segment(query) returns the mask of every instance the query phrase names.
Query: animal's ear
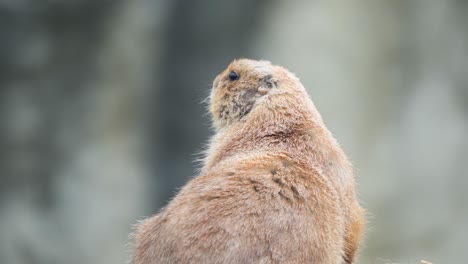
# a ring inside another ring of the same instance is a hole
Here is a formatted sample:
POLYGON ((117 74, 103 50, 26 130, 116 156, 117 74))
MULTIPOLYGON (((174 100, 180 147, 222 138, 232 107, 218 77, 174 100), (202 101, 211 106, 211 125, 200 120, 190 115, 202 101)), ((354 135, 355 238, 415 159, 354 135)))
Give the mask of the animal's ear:
POLYGON ((264 95, 268 93, 271 89, 276 88, 277 84, 278 81, 271 75, 270 74, 263 77, 259 80, 259 84, 258 93, 262 95, 264 95))

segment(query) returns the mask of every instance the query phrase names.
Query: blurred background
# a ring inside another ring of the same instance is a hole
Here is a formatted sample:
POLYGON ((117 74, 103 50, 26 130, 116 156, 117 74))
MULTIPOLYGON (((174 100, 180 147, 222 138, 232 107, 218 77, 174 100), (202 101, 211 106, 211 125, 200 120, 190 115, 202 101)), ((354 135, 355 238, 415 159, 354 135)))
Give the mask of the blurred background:
POLYGON ((208 94, 213 79, 233 58, 245 57, 268 60, 286 67, 300 77, 329 127, 354 163, 360 198, 368 213, 368 225, 365 246, 361 252, 360 263, 418 263, 422 260, 438 263, 468 263, 468 1, 456 0, 375 1, 371 0, 339 1, 286 1, 246 0, 233 1, 133 0, 90 0, 70 1, 0 0, 0 263, 16 264, 91 263, 126 263, 129 257, 128 236, 137 220, 156 213, 196 171, 195 159, 211 134, 209 118, 202 101, 208 94))

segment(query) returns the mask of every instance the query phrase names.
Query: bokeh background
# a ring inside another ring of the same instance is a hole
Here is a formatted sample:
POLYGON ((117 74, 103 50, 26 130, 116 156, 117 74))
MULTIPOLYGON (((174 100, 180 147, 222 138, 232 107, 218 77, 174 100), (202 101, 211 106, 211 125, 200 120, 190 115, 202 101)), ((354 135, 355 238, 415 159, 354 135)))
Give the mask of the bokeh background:
POLYGON ((86 0, 74 1, 0 0, 0 263, 10 264, 93 263, 107 264, 128 262, 128 236, 137 220, 156 213, 196 171, 195 159, 211 134, 209 117, 202 102, 209 92, 213 78, 234 58, 243 57, 266 59, 289 68, 300 77, 325 120, 355 165, 360 199, 368 211, 368 225, 365 246, 361 253, 360 263, 418 263, 422 260, 438 263, 468 263, 468 1, 459 0, 329 1, 282 1, 248 0, 231 1, 135 0, 86 0))

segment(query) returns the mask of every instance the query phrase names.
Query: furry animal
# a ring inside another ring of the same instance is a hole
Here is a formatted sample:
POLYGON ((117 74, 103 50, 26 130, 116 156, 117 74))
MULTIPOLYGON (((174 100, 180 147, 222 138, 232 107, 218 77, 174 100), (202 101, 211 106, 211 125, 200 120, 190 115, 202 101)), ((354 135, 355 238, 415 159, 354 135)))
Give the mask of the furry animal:
POLYGON ((359 246, 364 222, 364 213, 356 197, 352 167, 339 145, 325 126, 320 115, 299 80, 285 69, 265 61, 241 59, 231 63, 214 81, 210 99, 210 109, 216 133, 211 140, 200 174, 185 185, 169 204, 156 215, 141 222, 134 235, 134 249, 132 259, 133 264, 194 263, 302 263, 333 264, 354 263, 359 246))

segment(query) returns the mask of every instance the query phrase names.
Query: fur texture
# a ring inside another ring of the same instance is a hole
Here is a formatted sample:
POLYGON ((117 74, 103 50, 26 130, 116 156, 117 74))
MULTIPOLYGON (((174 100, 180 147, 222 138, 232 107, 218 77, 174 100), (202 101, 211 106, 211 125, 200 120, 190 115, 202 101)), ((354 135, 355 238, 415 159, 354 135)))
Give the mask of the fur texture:
POLYGON ((159 214, 143 221, 133 236, 135 245, 132 260, 134 264, 181 263, 308 263, 326 264, 354 263, 359 245, 364 222, 363 211, 356 198, 352 168, 345 155, 324 124, 322 119, 299 80, 284 68, 266 62, 241 59, 231 63, 228 68, 216 77, 210 98, 210 108, 216 133, 211 141, 200 174, 185 185, 172 201, 159 214), (233 71, 238 74, 239 79, 231 80, 228 75, 233 71))

